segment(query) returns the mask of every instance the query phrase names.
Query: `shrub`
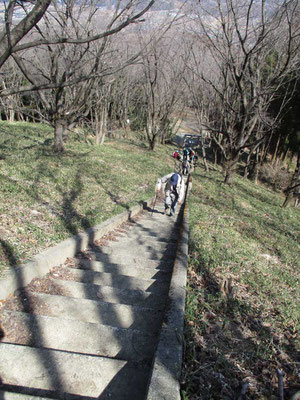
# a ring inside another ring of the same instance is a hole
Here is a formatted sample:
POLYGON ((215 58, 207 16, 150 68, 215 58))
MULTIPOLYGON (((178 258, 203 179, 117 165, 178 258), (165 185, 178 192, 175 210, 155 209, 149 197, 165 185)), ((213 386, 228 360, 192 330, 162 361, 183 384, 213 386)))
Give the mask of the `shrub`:
POLYGON ((273 164, 269 162, 262 165, 259 172, 259 177, 260 181, 264 182, 270 185, 276 190, 282 190, 286 189, 291 179, 292 174, 288 172, 285 168, 282 163, 278 163, 278 162, 273 164))

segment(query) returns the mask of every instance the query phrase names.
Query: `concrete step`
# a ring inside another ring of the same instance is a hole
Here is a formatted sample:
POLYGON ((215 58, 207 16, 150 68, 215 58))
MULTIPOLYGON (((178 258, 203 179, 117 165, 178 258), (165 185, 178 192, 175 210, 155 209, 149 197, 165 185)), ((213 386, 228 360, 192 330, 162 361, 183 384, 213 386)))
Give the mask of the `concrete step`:
POLYGON ((111 242, 107 245, 101 247, 101 251, 105 254, 111 254, 117 252, 121 252, 127 254, 129 249, 131 254, 135 255, 139 255, 144 254, 148 255, 148 253, 157 255, 159 257, 163 255, 171 253, 171 254, 176 253, 176 249, 177 247, 176 243, 169 243, 156 241, 146 242, 142 240, 140 241, 135 238, 123 238, 122 241, 115 242, 111 242))
POLYGON ((0 399, 3 400, 49 400, 49 398, 37 396, 29 395, 28 394, 16 393, 5 391, 0 390, 0 399))
POLYGON ((90 270, 73 269, 62 267, 60 267, 59 271, 52 273, 52 279, 57 277, 60 279, 72 280, 83 283, 90 283, 103 286, 109 286, 122 289, 130 289, 148 291, 150 292, 159 290, 161 288, 166 288, 169 284, 170 277, 165 274, 160 280, 152 279, 148 279, 140 278, 135 276, 131 276, 92 271, 90 270))
POLYGON ((129 240, 127 241, 125 240, 121 242, 114 242, 106 246, 102 246, 100 249, 101 253, 108 255, 112 255, 117 254, 126 256, 129 252, 132 257, 140 257, 142 256, 147 259, 154 259, 158 260, 164 257, 173 256, 176 252, 176 245, 169 244, 156 242, 144 244, 138 244, 137 241, 129 240))
MULTIPOLYGON (((108 264, 103 262, 90 260, 83 260, 78 264, 78 268, 81 269, 91 270, 97 272, 105 272, 109 273, 125 275, 130 276, 137 276, 141 278, 148 279, 164 279, 171 273, 172 269, 172 263, 167 263, 160 268, 126 265, 112 264, 108 264)), ((157 262, 154 266, 156 267, 157 262)))
POLYGON ((51 282, 64 294, 62 295, 78 298, 83 298, 93 300, 100 300, 112 303, 116 303, 140 306, 155 309, 161 309, 164 305, 165 300, 164 296, 167 295, 168 289, 160 290, 154 290, 151 292, 147 292, 142 290, 124 289, 115 288, 107 286, 103 286, 92 284, 86 284, 78 282, 56 279, 51 282))
POLYGON ((168 237, 178 228, 174 225, 174 221, 173 217, 169 217, 165 215, 160 214, 159 219, 144 218, 143 220, 137 222, 128 232, 129 233, 134 232, 138 230, 144 235, 148 235, 157 234, 164 237, 168 237))
POLYGON ((154 254, 154 252, 149 253, 135 252, 134 254, 130 252, 119 254, 121 253, 114 252, 111 254, 106 254, 102 252, 96 251, 95 250, 87 253, 91 260, 100 261, 106 263, 111 263, 123 265, 132 265, 130 264, 144 266, 153 265, 166 262, 169 262, 174 259, 175 256, 176 255, 170 252, 167 254, 154 254))
POLYGON ((117 236, 114 241, 118 241, 122 240, 126 237, 132 239, 141 239, 148 242, 153 243, 154 241, 163 242, 161 241, 170 242, 176 242, 177 238, 178 231, 168 227, 164 229, 151 229, 139 227, 136 227, 126 233, 119 233, 123 236, 117 236))
POLYGON ((145 234, 147 234, 147 232, 154 233, 158 235, 165 235, 169 236, 169 234, 178 228, 173 218, 169 218, 169 217, 163 214, 163 209, 155 216, 153 213, 153 217, 146 215, 143 218, 136 221, 128 227, 120 227, 120 229, 116 229, 121 233, 125 231, 128 235, 129 234, 134 231, 139 229, 141 231, 145 234))
MULTIPOLYGON (((92 249, 86 251, 86 259, 89 261, 98 261, 108 265, 112 264, 116 264, 120 266, 132 266, 142 268, 164 269, 166 265, 173 265, 174 259, 173 257, 163 257, 159 258, 155 257, 150 258, 146 258, 142 255, 135 256, 128 252, 125 254, 120 254, 114 253, 109 255, 102 253, 100 248, 94 247, 92 249)), ((78 258, 77 261, 82 261, 82 258, 78 258)))
POLYGON ((37 293, 28 293, 26 299, 30 307, 30 311, 32 314, 58 317, 92 323, 98 323, 115 327, 136 329, 150 333, 157 333, 161 325, 162 315, 162 311, 146 308, 121 304, 108 303, 104 301, 98 300, 99 301, 85 299, 37 293))
POLYGON ((177 216, 170 217, 164 214, 164 209, 159 209, 157 213, 153 213, 153 216, 149 215, 145 215, 143 218, 136 221, 127 229, 128 233, 133 230, 138 228, 144 231, 144 233, 151 232, 170 233, 173 229, 178 228, 174 224, 176 220, 177 216))
POLYGON ((15 389, 14 392, 24 391, 29 395, 38 395, 51 398, 74 400, 82 398, 87 399, 91 398, 122 400, 144 399, 149 372, 148 363, 132 363, 121 360, 79 354, 69 353, 48 349, 40 349, 24 346, 0 343, 0 374, 2 382, 2 390, 7 394, 8 389, 15 389))
POLYGON ((20 344, 91 355, 108 357, 135 361, 139 361, 152 358, 156 347, 157 336, 145 333, 138 330, 113 327, 105 325, 61 318, 36 315, 13 311, 6 311, 5 319, 2 320, 2 327, 4 334, 3 342, 20 344), (17 336, 13 335, 11 339, 9 332, 12 325, 22 333, 17 336))
MULTIPOLYGON (((139 241, 139 243, 158 242, 173 243, 177 243, 178 235, 177 237, 177 232, 173 232, 168 234, 163 234, 160 232, 155 232, 145 233, 140 231, 142 230, 134 228, 127 234, 126 234, 126 238, 134 239, 139 241)), ((121 237, 118 241, 119 241, 124 238, 125 238, 125 236, 121 237)))

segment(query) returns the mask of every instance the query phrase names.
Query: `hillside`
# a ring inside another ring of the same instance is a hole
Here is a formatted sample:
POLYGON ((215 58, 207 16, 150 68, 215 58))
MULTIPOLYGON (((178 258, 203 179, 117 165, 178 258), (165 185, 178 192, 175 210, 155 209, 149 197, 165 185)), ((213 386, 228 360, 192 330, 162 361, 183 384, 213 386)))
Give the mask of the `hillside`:
POLYGON ((190 199, 190 227, 188 292, 186 304, 185 355, 182 385, 185 400, 208 399, 278 399, 278 368, 283 373, 284 398, 289 399, 299 388, 297 357, 300 349, 299 337, 300 305, 299 281, 300 275, 300 208, 282 209, 283 195, 261 184, 257 186, 239 176, 235 177, 233 187, 222 185, 223 176, 217 168, 205 176, 204 169, 198 168, 193 176, 193 187, 190 199), (246 391, 246 396, 240 397, 243 387, 246 391))
POLYGON ((0 230, 1 241, 0 252, 0 269, 20 263, 42 250, 80 231, 97 224, 127 209, 131 206, 154 195, 154 188, 157 177, 172 171, 173 162, 170 156, 171 148, 159 148, 154 152, 149 152, 144 144, 130 141, 107 141, 103 147, 94 146, 89 142, 76 140, 70 136, 66 154, 58 156, 52 152, 52 130, 48 126, 20 123, 10 124, 2 122, 0 126, 0 210, 1 217, 0 230))

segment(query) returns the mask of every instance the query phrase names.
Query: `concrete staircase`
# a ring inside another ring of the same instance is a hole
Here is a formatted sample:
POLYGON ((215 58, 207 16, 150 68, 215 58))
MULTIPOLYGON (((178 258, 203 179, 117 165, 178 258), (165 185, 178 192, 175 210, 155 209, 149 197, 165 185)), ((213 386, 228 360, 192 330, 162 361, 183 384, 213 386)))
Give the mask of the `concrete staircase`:
POLYGON ((153 361, 166 304, 177 243, 178 227, 178 215, 171 217, 163 215, 163 204, 158 204, 153 214, 147 212, 133 224, 127 227, 117 241, 111 241, 105 246, 95 244, 82 256, 52 270, 46 280, 55 291, 43 290, 43 284, 19 292, 17 306, 9 307, 9 302, 4 306, 0 316, 3 333, 0 345, 0 399, 84 399, 139 400, 145 399, 153 361))

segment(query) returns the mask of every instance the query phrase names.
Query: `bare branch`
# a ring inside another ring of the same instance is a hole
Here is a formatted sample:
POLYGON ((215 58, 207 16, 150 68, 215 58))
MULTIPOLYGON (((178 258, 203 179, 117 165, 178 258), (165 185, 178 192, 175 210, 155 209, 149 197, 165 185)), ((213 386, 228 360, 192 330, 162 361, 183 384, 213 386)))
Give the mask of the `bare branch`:
POLYGON ((140 17, 146 13, 152 6, 156 0, 151 0, 145 8, 140 12, 132 17, 129 17, 124 21, 114 28, 109 29, 102 33, 89 37, 89 36, 79 39, 80 38, 73 39, 67 36, 52 40, 42 40, 44 39, 34 41, 13 47, 12 52, 16 52, 30 48, 43 45, 50 45, 66 43, 71 44, 81 44, 93 42, 106 37, 110 36, 119 32, 130 24, 142 22, 139 21, 140 17))
POLYGON ((11 24, 13 8, 17 1, 11 1, 8 7, 6 15, 6 24, 5 29, 0 36, 0 68, 11 54, 14 50, 13 49, 17 44, 40 20, 43 16, 52 0, 39 0, 34 6, 32 10, 11 30, 10 28, 11 24))

